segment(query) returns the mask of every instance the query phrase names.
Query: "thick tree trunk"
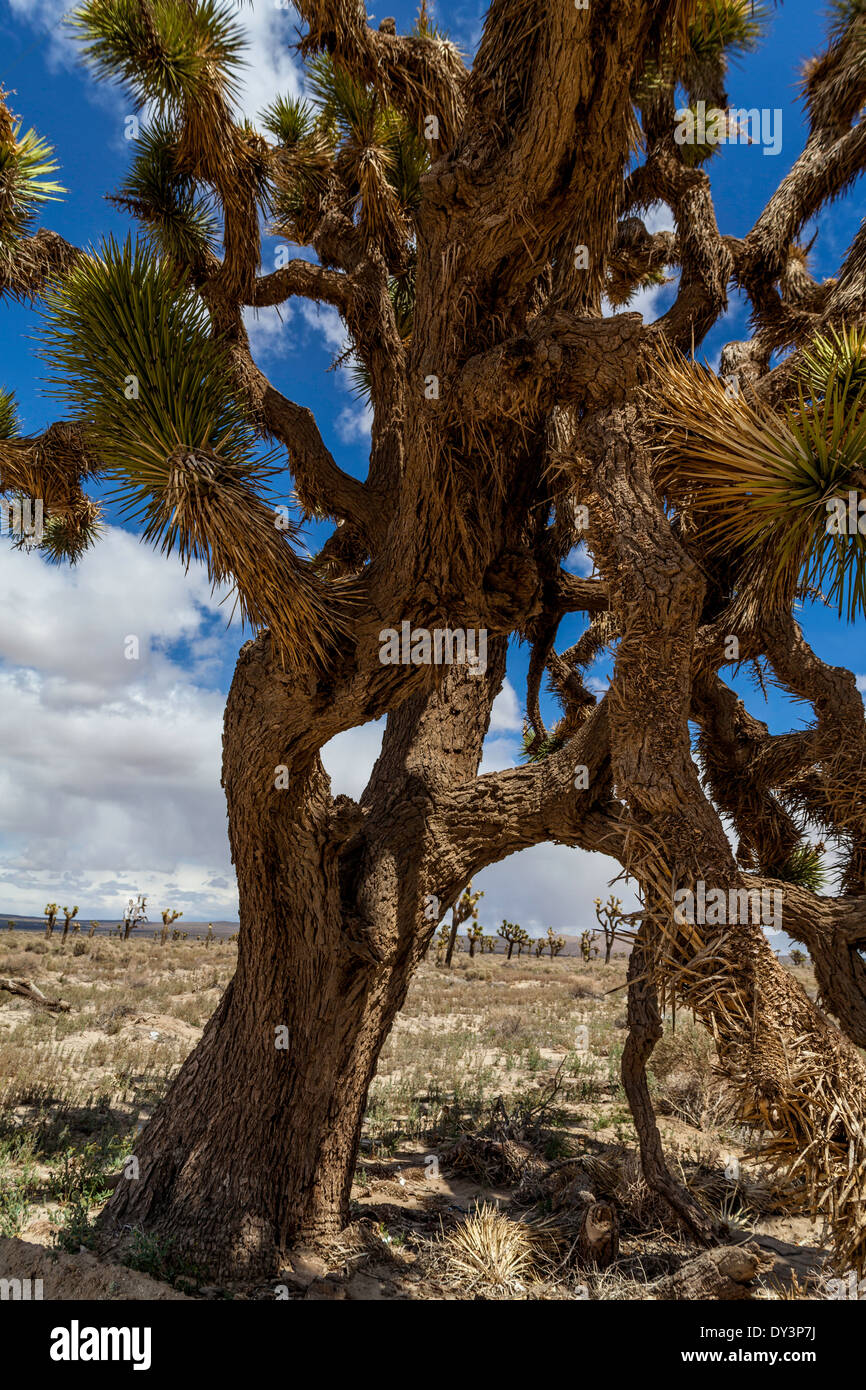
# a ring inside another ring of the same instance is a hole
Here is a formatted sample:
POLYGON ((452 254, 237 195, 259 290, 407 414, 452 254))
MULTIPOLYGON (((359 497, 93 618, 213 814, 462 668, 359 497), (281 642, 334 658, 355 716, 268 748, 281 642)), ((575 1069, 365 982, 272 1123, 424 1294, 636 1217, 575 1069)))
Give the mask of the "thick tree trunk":
POLYGON ((646 1069, 650 1056, 664 1033, 659 1013, 655 989, 648 978, 650 964, 640 941, 636 941, 629 960, 627 1017, 629 1030, 621 1061, 622 1080, 637 1132, 644 1176, 648 1187, 663 1196, 684 1225, 697 1240, 708 1244, 713 1238, 712 1223, 685 1188, 675 1180, 667 1167, 648 1085, 646 1069))
POLYGON ((141 1177, 120 1182, 106 1212, 106 1226, 138 1225, 183 1250, 184 1256, 211 1274, 273 1274, 293 1242, 335 1232, 348 1221, 350 1192, 367 1093, 380 1050, 405 995, 411 967, 406 957, 378 970, 349 950, 333 951, 331 943, 344 932, 344 925, 324 898, 320 867, 309 850, 288 863, 260 863, 256 880, 239 872, 242 917, 237 971, 217 1011, 136 1149, 141 1177))
POLYGON ((450 968, 458 934, 459 921, 456 907, 452 913, 452 920, 447 949, 445 957, 445 966, 450 968))
MULTIPOLYGON (((197 1046, 136 1146, 140 1177, 120 1181, 101 1219, 108 1240, 137 1225, 169 1242, 211 1275, 273 1275, 293 1244, 336 1232, 348 1222, 350 1194, 367 1095, 379 1054, 436 925, 423 912, 431 880, 425 869, 428 852, 441 868, 449 856, 447 840, 427 851, 425 831, 430 808, 413 767, 416 737, 438 773, 448 759, 458 782, 477 766, 490 706, 504 667, 504 647, 484 680, 410 701, 389 719, 382 752, 361 805, 332 795, 316 749, 325 739, 314 728, 316 701, 271 664, 267 639, 258 639, 242 651, 226 709, 223 770, 232 850, 239 890, 240 926, 237 972, 197 1046), (435 756, 436 735, 453 740, 462 719, 470 732, 460 737, 460 752, 435 756), (291 766, 288 788, 274 774, 281 765, 291 766)), ((444 902, 452 901, 466 881, 446 883, 444 902)))

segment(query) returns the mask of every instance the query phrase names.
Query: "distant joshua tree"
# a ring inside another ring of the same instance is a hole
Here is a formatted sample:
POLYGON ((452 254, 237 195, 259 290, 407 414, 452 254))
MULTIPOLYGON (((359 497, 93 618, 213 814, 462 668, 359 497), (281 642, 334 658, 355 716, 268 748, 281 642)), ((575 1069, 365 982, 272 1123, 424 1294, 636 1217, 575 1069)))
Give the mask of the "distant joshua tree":
POLYGON ((63 911, 65 918, 62 936, 62 940, 65 940, 68 934, 71 922, 77 915, 79 911, 78 906, 74 906, 71 910, 64 906, 63 911))
POLYGON ((477 921, 478 911, 477 905, 480 899, 485 894, 480 890, 473 893, 471 882, 464 891, 452 910, 452 922, 445 957, 445 966, 449 968, 456 945, 458 929, 461 924, 470 919, 477 921))
POLYGON ((625 914, 621 912, 622 904, 620 899, 611 894, 606 904, 602 905, 600 897, 595 899, 595 911, 603 933, 605 942, 605 965, 610 962, 612 949, 621 925, 626 919, 625 914))
POLYGON ((593 945, 596 934, 595 930, 586 929, 581 933, 580 942, 580 949, 583 960, 588 963, 592 957, 593 953, 593 945))
POLYGON ((484 934, 483 929, 476 917, 466 932, 466 937, 469 943, 469 948, 470 958, 474 957, 476 946, 481 945, 484 934))
POLYGON ((563 951, 566 944, 566 938, 555 933, 552 927, 548 927, 546 935, 543 939, 544 947, 549 950, 552 959, 563 951))
MULTIPOLYGON (((435 960, 437 965, 443 964, 447 958, 447 952, 452 939, 453 924, 443 923, 435 937, 435 960)), ((462 942, 458 936, 453 943, 453 951, 459 954, 463 949, 462 942)))
POLYGON ((506 958, 510 961, 515 946, 519 940, 519 934, 524 930, 521 926, 503 919, 501 926, 497 929, 497 933, 507 944, 506 958))
POLYGON ((123 915, 123 939, 127 940, 133 931, 148 921, 146 910, 146 896, 139 895, 135 898, 130 898, 123 915))
POLYGON ((524 949, 531 952, 531 946, 532 940, 525 928, 521 926, 516 929, 517 933, 514 938, 518 953, 519 958, 522 954, 524 949))
POLYGON ((46 937, 50 937, 53 932, 59 910, 58 903, 48 903, 44 910, 46 921, 46 937))
POLYGON ((790 951, 790 959, 792 964, 796 967, 803 966, 806 962, 807 958, 804 952, 797 948, 795 948, 790 951))
POLYGON ((161 914, 163 925, 160 935, 160 943, 164 945, 168 938, 169 929, 174 922, 183 916, 183 912, 175 910, 163 909, 161 914))

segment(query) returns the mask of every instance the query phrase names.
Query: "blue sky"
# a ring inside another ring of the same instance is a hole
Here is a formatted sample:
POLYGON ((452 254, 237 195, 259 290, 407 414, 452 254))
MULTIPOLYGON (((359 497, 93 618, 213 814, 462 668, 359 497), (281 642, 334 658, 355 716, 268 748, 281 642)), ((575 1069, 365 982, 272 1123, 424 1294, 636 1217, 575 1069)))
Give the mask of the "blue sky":
MULTIPOLYGON (((38 557, 0 552, 5 601, 0 618, 0 906, 1 911, 40 911, 47 896, 75 895, 84 916, 115 915, 131 892, 150 892, 153 906, 182 906, 188 918, 233 916, 235 900, 219 780, 219 717, 242 633, 231 627, 200 573, 184 576, 176 565, 146 551, 116 524, 76 573, 48 569, 38 557), (133 671, 118 655, 129 632, 142 635, 143 660, 133 671)), ((80 246, 112 233, 123 239, 130 225, 104 198, 121 184, 133 148, 123 135, 132 106, 121 90, 94 84, 82 67, 57 0, 0 0, 0 83, 12 93, 11 108, 55 146, 67 195, 47 209, 43 221, 80 246)), ((723 146, 710 163, 719 228, 736 236, 746 232, 804 144, 805 127, 796 89, 803 61, 821 48, 824 22, 803 0, 771 8, 762 48, 733 66, 729 84, 730 104, 783 110, 782 152, 768 157, 759 146, 723 146)), ((271 310, 249 324, 256 358, 282 391, 315 410, 324 438, 343 467, 361 476, 365 471, 370 422, 342 370, 330 370, 344 339, 336 313, 294 300, 281 314, 271 310)), ((483 921, 491 927, 505 914, 531 927, 571 930, 586 923, 591 897, 603 892, 616 866, 597 857, 543 845, 481 875, 483 921)), ((249 31, 250 60, 242 106, 252 117, 280 91, 300 91, 304 74, 290 46, 296 36, 296 16, 262 0, 237 12, 249 31)), ((0 307, 0 383, 15 391, 27 431, 39 431, 57 411, 40 392, 41 365, 35 355, 40 313, 32 305, 0 307)), ((527 652, 515 644, 487 748, 486 769, 517 761, 527 652)), ((814 605, 801 618, 820 656, 866 673, 866 622, 850 626, 814 605)), ((833 274, 860 221, 863 196, 860 186, 819 218, 811 265, 818 276, 833 274)), ((359 793, 382 732, 373 726, 341 736, 324 755, 336 789, 359 793)), ((753 711, 776 729, 796 727, 809 713, 772 690, 767 704, 747 673, 733 679, 753 711)), ((435 16, 468 55, 478 40, 484 7, 439 3, 435 16)), ((713 366, 724 342, 747 335, 747 310, 737 297, 703 348, 713 366)), ((649 320, 666 310, 675 285, 643 293, 636 305, 649 320)), ((381 10, 408 28, 416 8, 401 2, 381 10)), ((584 623, 576 616, 560 633, 565 646, 584 623)), ((269 270, 278 242, 266 241, 262 267, 269 270)), ((602 663, 593 675, 602 689, 608 670, 602 663)))

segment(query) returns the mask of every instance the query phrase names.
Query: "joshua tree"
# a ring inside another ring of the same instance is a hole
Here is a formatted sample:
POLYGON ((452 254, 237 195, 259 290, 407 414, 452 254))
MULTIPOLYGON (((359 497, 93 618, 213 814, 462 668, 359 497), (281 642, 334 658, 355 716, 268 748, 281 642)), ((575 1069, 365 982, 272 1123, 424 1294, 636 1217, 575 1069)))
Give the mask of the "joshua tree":
POLYGON ((161 914, 163 925, 160 935, 160 943, 164 945, 168 938, 169 929, 176 920, 183 916, 183 912, 175 910, 163 909, 161 914))
POLYGON ((516 929, 515 939, 514 937, 518 952, 518 957, 521 956, 524 948, 530 949, 531 945, 531 939, 526 929, 521 926, 516 929))
POLYGON ((469 944, 469 949, 470 957, 474 958, 476 946, 482 945, 483 951, 483 941, 484 933, 481 925, 476 918, 472 922, 471 926, 467 928, 466 937, 469 944))
POLYGON ((503 919, 501 926, 497 929, 497 933, 507 944, 506 959, 511 960, 514 947, 518 942, 523 928, 516 924, 503 919))
POLYGON ((496 949, 496 937, 491 934, 483 934, 481 938, 481 947, 482 953, 495 953, 496 949))
POLYGON ((97 76, 122 81, 132 102, 159 114, 142 132, 115 204, 140 221, 140 241, 81 250, 33 223, 40 201, 56 195, 50 152, 1 105, 0 293, 43 301, 48 375, 68 414, 36 438, 19 437, 10 400, 0 412, 2 490, 44 500, 46 553, 79 559, 99 524, 89 481, 112 486, 151 543, 206 563, 214 580, 232 583, 255 636, 241 651, 225 714, 223 777, 241 906, 237 974, 136 1148, 141 1180, 117 1185, 102 1220, 109 1234, 137 1227, 174 1242, 217 1271, 276 1271, 291 1244, 345 1223, 364 1104, 378 1056, 436 923, 486 865, 548 840, 610 855, 633 877, 644 913, 631 956, 624 1080, 649 1181, 700 1239, 712 1239, 707 1216, 667 1172, 646 1079, 664 989, 710 1028, 740 1110, 774 1160, 798 1159, 805 1185, 830 1218, 842 1269, 865 1262, 866 1068, 854 1044, 866 1045, 866 722, 854 675, 817 657, 792 614, 818 588, 849 618, 865 608, 864 540, 849 524, 863 486, 866 224, 831 280, 810 273, 803 229, 866 168, 863 4, 838 0, 824 53, 806 69, 807 144, 745 237, 718 230, 708 169, 719 148, 676 101, 725 103, 726 58, 754 42, 760 21, 746 0, 594 0, 590 6, 492 0, 471 67, 422 15, 413 36, 371 28, 359 0, 297 0, 311 100, 274 102, 258 135, 232 105, 241 42, 230 5, 212 0, 87 0, 74 19, 97 76), (242 312, 283 304, 296 295, 335 307, 344 321, 358 381, 374 413, 369 465, 363 482, 337 466, 312 415, 266 378, 252 357, 242 312), (482 747, 512 634, 531 644, 526 710, 534 739, 525 765, 478 777, 482 747), (319 751, 338 733, 388 715, 381 753, 360 802, 332 796, 319 751), (751 662, 814 713, 810 726, 776 737, 748 711, 722 674, 734 662, 751 662), (785 931, 810 949, 821 994, 846 1039, 772 954, 748 893, 784 891, 785 931), (841 881, 837 897, 782 878, 807 819, 840 849, 841 881), (291 470, 301 513, 335 523, 315 558, 299 552, 289 508, 267 492, 263 437, 291 470), (720 378, 696 359, 706 334, 725 315, 729 284, 749 299, 751 337, 723 349, 720 378), (679 274, 670 309, 655 324, 626 309, 632 293, 671 267, 679 274), (724 931, 676 905, 701 883, 733 907, 724 931), (596 700, 583 673, 605 649, 615 653, 610 690, 596 700), (262 267, 261 214, 281 241, 278 264, 262 267), (650 233, 641 215, 659 202, 670 208, 674 229, 650 233), (547 677, 563 713, 549 732, 538 702, 547 677), (562 563, 582 539, 596 568, 584 579, 562 563), (557 651, 559 624, 586 616, 578 642, 557 651), (273 1047, 276 1024, 289 1029, 290 1048, 273 1047))
POLYGON ((596 934, 595 930, 586 929, 582 931, 580 939, 580 948, 582 957, 585 962, 589 962, 592 956, 593 950, 593 944, 596 934))
POLYGON ((622 901, 611 894, 606 904, 602 905, 600 897, 594 900, 595 912, 603 933, 605 942, 605 964, 609 964, 613 947, 619 929, 622 923, 626 918, 622 911, 622 901))
POLYGON ((50 937, 53 932, 59 910, 58 904, 54 903, 48 903, 45 908, 44 912, 46 919, 46 937, 50 937))
POLYGON ((806 961, 806 956, 804 952, 797 948, 795 948, 790 951, 790 959, 793 965, 797 967, 804 965, 806 961))
POLYGON ((545 943, 550 951, 551 959, 561 953, 566 944, 566 938, 553 932, 553 928, 548 928, 545 940, 545 943))
POLYGON ((78 906, 74 906, 71 910, 64 906, 62 910, 65 918, 62 936, 62 940, 66 939, 72 921, 77 915, 79 910, 78 906))
POLYGON ((477 904, 484 892, 479 890, 472 894, 470 882, 452 909, 452 919, 445 957, 445 966, 450 967, 454 951, 461 949, 458 940, 458 929, 465 921, 470 920, 477 924, 478 912, 477 904))
POLYGON ((123 915, 122 935, 124 940, 128 939, 132 931, 148 921, 146 910, 146 896, 139 895, 135 898, 130 898, 123 915))
MULTIPOLYGON (((451 943, 452 931, 452 926, 443 923, 435 937, 435 957, 437 965, 442 964, 446 958, 447 949, 451 943)), ((454 951, 459 954, 462 950, 462 943, 458 936, 454 942, 454 951)))

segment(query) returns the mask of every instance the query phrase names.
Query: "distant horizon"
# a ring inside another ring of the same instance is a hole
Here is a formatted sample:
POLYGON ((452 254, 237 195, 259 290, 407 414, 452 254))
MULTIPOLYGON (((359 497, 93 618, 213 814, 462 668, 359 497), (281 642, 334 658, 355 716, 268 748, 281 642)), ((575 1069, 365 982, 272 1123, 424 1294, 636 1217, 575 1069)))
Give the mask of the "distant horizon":
MULTIPOLYGON (((172 925, 172 930, 187 931, 191 928, 207 928, 210 924, 218 935, 225 928, 239 929, 241 923, 236 919, 198 919, 179 917, 172 925)), ((0 931, 4 930, 8 922, 36 927, 45 927, 45 915, 32 915, 0 912, 0 931)), ((74 920, 81 930, 95 921, 100 929, 115 930, 121 923, 112 918, 91 918, 80 913, 74 920)), ((808 956, 806 948, 793 941, 785 932, 766 933, 769 942, 781 940, 783 944, 773 947, 788 956, 792 948, 799 948, 808 956)), ((141 924, 131 934, 145 935, 148 930, 162 930, 162 920, 158 917, 141 924)), ((582 929, 576 928, 572 931, 562 930, 557 934, 564 936, 568 944, 579 943, 582 929)), ((498 936, 496 927, 485 933, 494 936, 504 952, 508 943, 498 936)), ((546 935, 546 930, 535 933, 528 929, 530 937, 534 942, 546 935)), ((624 942, 618 941, 614 948, 614 955, 622 953, 624 942)), ((586 930, 593 930, 597 932, 596 944, 604 939, 598 926, 586 930)), ((63 922, 59 919, 53 931, 62 935, 63 922)), ((457 933, 461 939, 465 937, 465 922, 457 933)), ((448 925, 447 917, 442 919, 441 925, 448 925)))

